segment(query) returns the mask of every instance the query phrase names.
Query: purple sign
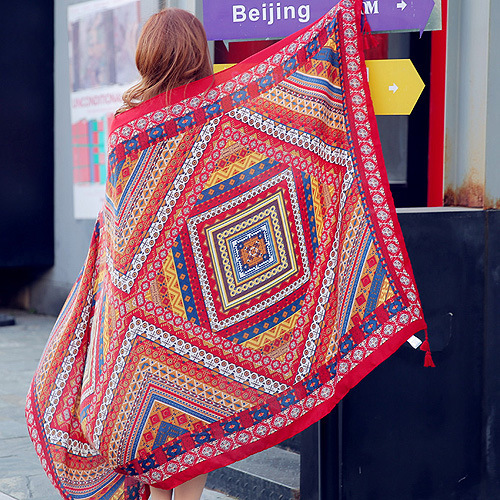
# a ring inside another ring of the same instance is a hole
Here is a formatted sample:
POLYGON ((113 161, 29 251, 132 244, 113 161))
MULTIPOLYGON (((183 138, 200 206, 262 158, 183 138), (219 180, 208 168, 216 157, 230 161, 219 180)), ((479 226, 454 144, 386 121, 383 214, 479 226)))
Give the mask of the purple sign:
POLYGON ((274 1, 244 0, 203 0, 204 26, 209 40, 225 40, 281 38, 301 29, 320 18, 340 0, 334 0, 326 2, 324 0, 288 0, 274 1))
MULTIPOLYGON (((282 0, 278 1, 240 0, 203 0, 204 20, 205 29, 209 40, 230 40, 282 38, 300 29, 317 20, 336 4, 340 0, 282 0)), ((422 35, 434 5, 434 0, 364 0, 364 9, 371 27, 372 31, 419 30, 422 35)))
POLYGON ((371 1, 364 1, 364 7, 371 29, 375 31, 418 30, 422 34, 434 7, 434 0, 373 0, 371 1))

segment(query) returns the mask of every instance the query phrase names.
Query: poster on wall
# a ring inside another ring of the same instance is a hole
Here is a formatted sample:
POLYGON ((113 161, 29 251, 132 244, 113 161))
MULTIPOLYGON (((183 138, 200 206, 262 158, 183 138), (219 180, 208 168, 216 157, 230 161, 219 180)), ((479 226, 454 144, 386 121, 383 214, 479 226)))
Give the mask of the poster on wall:
POLYGON ((139 79, 135 64, 135 50, 140 24, 140 2, 136 0, 93 0, 73 5, 68 8, 70 71, 71 125, 72 133, 74 214, 76 219, 96 219, 104 201, 107 166, 107 138, 114 113, 121 104, 123 92, 139 79))

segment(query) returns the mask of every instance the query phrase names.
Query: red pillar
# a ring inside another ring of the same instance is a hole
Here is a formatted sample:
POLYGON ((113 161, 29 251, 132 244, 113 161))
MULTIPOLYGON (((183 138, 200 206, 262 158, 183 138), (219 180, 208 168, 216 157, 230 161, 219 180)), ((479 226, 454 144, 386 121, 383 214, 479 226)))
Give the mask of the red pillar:
POLYGON ((430 95, 429 145, 428 159, 428 191, 427 196, 428 206, 443 206, 444 175, 445 139, 445 111, 446 77, 447 33, 447 20, 448 0, 442 0, 442 30, 433 32, 432 37, 431 68, 430 95))

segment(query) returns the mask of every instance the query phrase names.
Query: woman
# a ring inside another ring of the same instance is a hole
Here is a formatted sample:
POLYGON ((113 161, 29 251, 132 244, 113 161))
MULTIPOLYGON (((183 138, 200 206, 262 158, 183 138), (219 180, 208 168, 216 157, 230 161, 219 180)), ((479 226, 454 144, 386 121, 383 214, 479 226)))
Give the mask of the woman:
MULTIPOLYGON (((194 16, 185 10, 173 8, 168 8, 152 16, 145 24, 140 35, 136 52, 136 64, 141 76, 141 81, 126 91, 123 96, 124 105, 118 109, 117 114, 121 113, 139 105, 145 101, 158 95, 164 93, 168 101, 169 92, 175 88, 206 77, 213 73, 208 48, 205 31, 200 21, 194 16)), ((175 500, 198 500, 202 493, 206 479, 206 473, 182 484, 175 488, 175 500)), ((162 490, 151 486, 151 500, 170 500, 172 496, 172 490, 162 490)))
POLYGON ((206 473, 284 441, 328 413, 353 386, 425 324, 390 199, 383 198, 388 190, 373 112, 367 100, 366 70, 360 51, 362 1, 343 0, 317 23, 253 56, 237 68, 212 78, 202 25, 186 12, 168 10, 152 18, 145 26, 136 55, 142 81, 127 92, 111 131, 106 201, 95 228, 86 263, 56 323, 29 392, 26 409, 28 429, 49 478, 66 500, 148 500, 152 483, 152 500, 170 499, 175 487, 175 500, 200 499, 206 473))

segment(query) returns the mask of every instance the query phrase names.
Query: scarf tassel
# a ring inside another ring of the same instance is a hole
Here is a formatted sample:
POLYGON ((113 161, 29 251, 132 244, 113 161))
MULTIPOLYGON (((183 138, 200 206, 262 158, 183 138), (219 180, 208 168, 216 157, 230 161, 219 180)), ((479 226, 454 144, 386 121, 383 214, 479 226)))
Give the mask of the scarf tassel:
POLYGON ((425 351, 425 354, 424 367, 436 367, 432 357, 429 343, 428 338, 428 333, 426 329, 425 334, 425 338, 424 342, 420 345, 420 350, 425 351))

